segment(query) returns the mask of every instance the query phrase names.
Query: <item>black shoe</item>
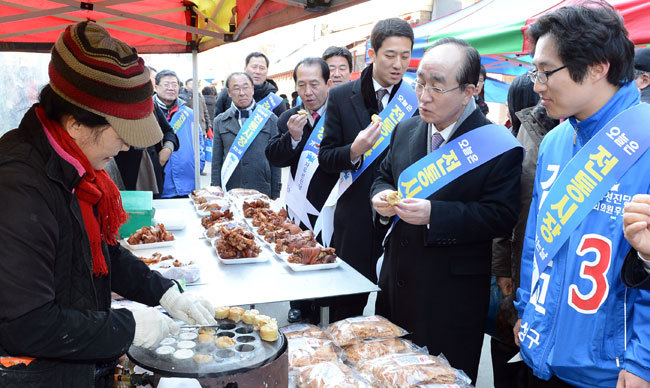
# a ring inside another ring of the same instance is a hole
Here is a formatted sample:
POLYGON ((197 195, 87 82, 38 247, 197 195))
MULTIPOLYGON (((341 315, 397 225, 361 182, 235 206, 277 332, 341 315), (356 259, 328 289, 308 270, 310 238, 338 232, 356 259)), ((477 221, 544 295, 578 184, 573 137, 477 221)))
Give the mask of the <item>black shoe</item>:
POLYGON ((291 323, 296 323, 301 321, 302 319, 302 315, 300 310, 298 309, 290 309, 288 313, 288 322, 291 323))

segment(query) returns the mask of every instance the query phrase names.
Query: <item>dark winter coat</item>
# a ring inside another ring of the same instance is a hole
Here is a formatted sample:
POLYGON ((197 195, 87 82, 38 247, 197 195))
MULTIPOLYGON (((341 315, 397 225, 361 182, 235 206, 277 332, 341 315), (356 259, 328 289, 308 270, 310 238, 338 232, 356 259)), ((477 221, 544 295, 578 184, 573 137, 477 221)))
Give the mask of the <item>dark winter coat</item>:
POLYGON ((95 377, 99 366, 112 365, 129 347, 134 337, 135 323, 132 313, 124 309, 111 309, 111 290, 129 299, 150 305, 157 305, 162 295, 174 283, 152 271, 141 261, 119 245, 102 247, 110 273, 98 278, 93 276, 91 251, 78 200, 73 191, 80 179, 76 169, 57 154, 50 145, 32 108, 27 112, 18 129, 8 132, 0 140, 0 247, 0 356, 29 357, 37 358, 27 366, 23 364, 8 368, 0 365, 0 387, 84 388, 112 386, 111 379, 95 377))
POLYGON ((225 191, 234 188, 246 188, 258 190, 272 198, 280 197, 281 183, 281 172, 279 168, 271 166, 265 155, 265 149, 270 140, 277 132, 277 117, 272 114, 267 121, 264 126, 243 155, 241 160, 235 169, 227 183, 221 182, 221 171, 223 163, 240 129, 240 125, 236 117, 236 108, 232 107, 215 118, 214 127, 212 170, 211 185, 216 186, 221 186, 225 191))

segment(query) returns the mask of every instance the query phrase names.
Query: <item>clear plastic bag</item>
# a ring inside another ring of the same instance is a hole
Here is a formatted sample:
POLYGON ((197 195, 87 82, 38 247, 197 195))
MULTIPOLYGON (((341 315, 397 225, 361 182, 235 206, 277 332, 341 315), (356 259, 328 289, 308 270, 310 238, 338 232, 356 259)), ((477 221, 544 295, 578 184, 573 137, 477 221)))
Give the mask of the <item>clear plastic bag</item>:
POLYGON ((388 339, 384 339, 366 340, 344 347, 345 360, 354 365, 362 361, 374 359, 390 354, 414 352, 421 352, 427 354, 426 350, 423 351, 410 341, 399 338, 392 338, 388 339))
POLYGON ((323 330, 317 326, 310 324, 295 324, 293 325, 286 326, 280 329, 285 335, 289 339, 304 337, 326 339, 328 338, 323 330))
POLYGON ((349 318, 336 322, 330 325, 327 331, 331 339, 339 346, 347 346, 366 339, 391 338, 400 337, 407 334, 408 332, 394 324, 385 318, 377 315, 364 317, 364 316, 349 318))
POLYGON ((433 386, 430 384, 454 384, 460 387, 468 387, 470 381, 464 373, 455 369, 443 358, 415 352, 416 353, 403 353, 384 356, 376 359, 363 361, 357 364, 357 369, 363 377, 370 381, 374 386, 382 388, 399 388, 433 386))
POLYGON ((339 361, 332 361, 330 362, 325 362, 300 368, 295 371, 294 381, 297 387, 302 388, 371 388, 372 386, 356 372, 339 361))
POLYGON ((315 338, 301 337, 288 340, 288 356, 290 368, 298 367, 302 367, 328 361, 334 361, 338 360, 343 351, 334 345, 331 340, 315 338))

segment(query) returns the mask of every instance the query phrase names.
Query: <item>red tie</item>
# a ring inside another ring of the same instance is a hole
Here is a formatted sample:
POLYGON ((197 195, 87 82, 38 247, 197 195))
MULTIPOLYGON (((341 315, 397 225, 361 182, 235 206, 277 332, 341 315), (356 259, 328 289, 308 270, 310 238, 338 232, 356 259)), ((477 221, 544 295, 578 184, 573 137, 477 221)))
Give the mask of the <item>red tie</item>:
POLYGON ((316 122, 320 116, 318 113, 319 112, 313 112, 312 115, 314 122, 316 122))

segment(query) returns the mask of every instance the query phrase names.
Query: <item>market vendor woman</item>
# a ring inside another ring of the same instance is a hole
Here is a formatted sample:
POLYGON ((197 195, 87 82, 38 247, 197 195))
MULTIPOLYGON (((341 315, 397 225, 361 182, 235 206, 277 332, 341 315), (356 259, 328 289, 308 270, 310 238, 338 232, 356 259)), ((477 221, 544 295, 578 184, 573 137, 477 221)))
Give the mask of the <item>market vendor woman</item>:
POLYGON ((116 242, 115 234, 128 217, 122 208, 119 191, 103 169, 110 159, 130 146, 146 147, 160 141, 162 134, 153 115, 152 89, 148 71, 135 49, 113 38, 100 26, 90 21, 68 26, 53 47, 49 71, 50 83, 42 89, 39 101, 25 115, 19 127, 0 138, 0 387, 112 387, 112 369, 116 361, 132 345, 151 347, 179 326, 153 307, 137 310, 111 309, 111 291, 148 306, 162 305, 172 316, 191 323, 214 324, 213 309, 209 302, 179 292, 175 283, 160 276, 116 242))

